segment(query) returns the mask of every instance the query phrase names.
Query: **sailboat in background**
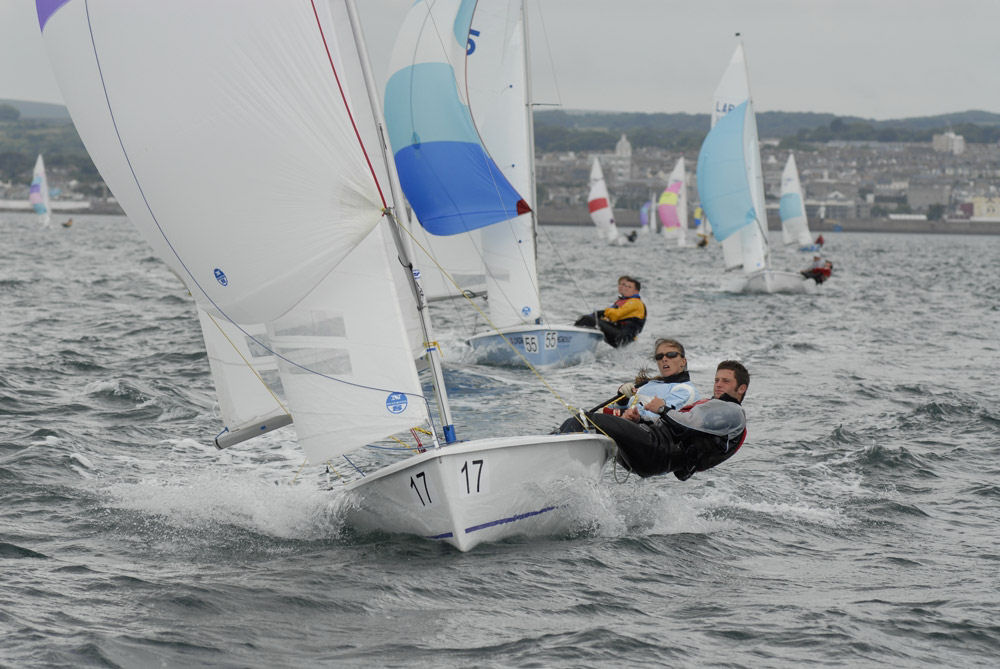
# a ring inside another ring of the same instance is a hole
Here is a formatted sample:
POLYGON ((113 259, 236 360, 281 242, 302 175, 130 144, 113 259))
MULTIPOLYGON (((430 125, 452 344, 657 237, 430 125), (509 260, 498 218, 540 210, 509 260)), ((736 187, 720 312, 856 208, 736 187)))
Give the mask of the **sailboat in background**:
POLYGON ((782 224, 782 233, 783 243, 787 246, 797 245, 800 251, 818 251, 820 247, 814 243, 809 227, 804 202, 804 196, 800 182, 794 154, 790 153, 782 174, 781 193, 779 212, 782 224))
MULTIPOLYGON (((381 113, 354 0, 315 4, 307 0, 256 0, 239 3, 131 2, 126 9, 110 3, 71 1, 38 4, 39 26, 63 96, 90 156, 135 226, 195 297, 205 330, 222 325, 210 348, 229 338, 251 368, 256 358, 268 364, 243 373, 256 384, 276 376, 281 387, 266 390, 283 409, 248 408, 246 428, 223 430, 233 441, 266 432, 278 421, 291 421, 308 460, 316 466, 429 421, 434 445, 345 485, 347 521, 362 529, 409 533, 450 543, 461 550, 511 535, 564 530, 573 521, 565 503, 574 493, 591 489, 615 448, 610 438, 591 434, 501 437, 457 443, 436 345, 431 343, 426 307, 400 234, 405 210, 389 148, 381 133, 381 113), (434 413, 417 374, 414 356, 426 358, 438 406, 434 413), (415 352, 409 327, 417 322, 423 343, 415 352), (401 294, 396 276, 408 286, 401 294)), ((460 1, 414 4, 406 18, 409 25, 434 19, 464 45, 472 16, 460 1)), ((412 72, 430 96, 455 91, 454 72, 412 72)), ((459 148, 480 166, 484 153, 480 146, 459 148)), ((521 200, 509 187, 494 211, 521 200)), ((426 136, 423 148, 455 155, 426 136)), ((225 399, 241 405, 247 397, 237 392, 225 399)), ((428 196, 444 195, 440 182, 428 196)), ((482 175, 501 176, 494 166, 482 175)))
POLYGON ((32 180, 29 189, 29 202, 35 212, 38 216, 39 223, 43 225, 47 225, 51 222, 50 194, 43 157, 40 153, 34 166, 32 180))
POLYGON ((661 232, 669 239, 676 240, 678 246, 683 247, 687 245, 686 234, 688 216, 687 209, 685 157, 681 156, 675 165, 668 180, 668 185, 659 197, 658 204, 658 212, 662 227, 661 232))
POLYGON ((736 49, 714 95, 711 129, 703 143, 698 157, 697 176, 699 197, 715 236, 722 244, 726 272, 739 272, 724 283, 724 289, 735 292, 806 292, 812 288, 801 274, 771 270, 764 191, 756 120, 749 89, 747 68, 742 41, 738 40, 736 49))
POLYGON ((655 196, 642 204, 639 212, 640 228, 639 232, 643 235, 648 235, 654 232, 656 217, 656 201, 655 196))
POLYGON ((609 194, 599 159, 595 155, 593 162, 589 180, 590 186, 588 197, 588 207, 591 218, 599 233, 599 237, 610 245, 620 246, 625 244, 626 240, 619 232, 616 225, 610 203, 609 194))
POLYGON ((417 218, 430 234, 460 237, 478 234, 478 256, 482 259, 491 330, 468 339, 479 363, 539 367, 569 365, 593 358, 604 337, 594 329, 546 323, 541 308, 536 265, 535 214, 524 195, 535 200, 533 140, 523 0, 478 5, 475 14, 475 29, 467 42, 460 43, 437 31, 437 24, 404 24, 390 58, 391 75, 386 90, 387 124, 403 188, 417 218), (506 204, 493 215, 486 215, 508 189, 512 189, 506 204), (435 138, 443 145, 439 151, 427 138, 435 138), (428 199, 427 191, 437 188, 438 195, 428 199), (449 119, 450 127, 441 129, 441 119, 449 119), (448 192, 446 201, 439 192, 448 192))

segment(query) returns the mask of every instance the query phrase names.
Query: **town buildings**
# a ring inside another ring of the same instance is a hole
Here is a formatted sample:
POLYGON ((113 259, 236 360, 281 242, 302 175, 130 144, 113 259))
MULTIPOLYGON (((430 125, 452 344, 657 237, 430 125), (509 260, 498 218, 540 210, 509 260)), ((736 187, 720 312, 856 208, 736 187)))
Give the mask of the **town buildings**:
MULTIPOLYGON (((914 215, 932 220, 1000 220, 1000 146, 993 144, 967 144, 960 135, 944 133, 928 143, 834 142, 803 145, 794 150, 806 199, 807 213, 811 220, 837 220, 886 218, 891 214, 914 215)), ((613 153, 597 154, 602 163, 618 220, 626 224, 637 219, 638 208, 665 187, 668 175, 680 152, 648 148, 634 148, 623 135, 613 153)), ((594 154, 587 152, 540 153, 535 160, 540 206, 561 220, 572 210, 580 213, 581 222, 585 222, 589 167, 594 154)), ((790 150, 775 140, 761 140, 761 154, 768 207, 774 217, 780 195, 781 173, 790 150)), ((697 151, 684 152, 688 169, 689 202, 693 208, 698 200, 695 175, 697 151)))

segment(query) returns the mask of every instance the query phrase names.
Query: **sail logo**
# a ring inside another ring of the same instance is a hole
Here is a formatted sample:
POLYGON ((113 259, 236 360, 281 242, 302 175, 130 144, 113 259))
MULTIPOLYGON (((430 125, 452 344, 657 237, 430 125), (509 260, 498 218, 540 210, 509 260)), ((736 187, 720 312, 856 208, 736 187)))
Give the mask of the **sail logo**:
POLYGON ((215 278, 218 282, 218 283, 224 287, 228 286, 228 279, 224 272, 219 268, 214 268, 214 274, 215 278))
POLYGON ((720 113, 726 114, 736 108, 736 105, 730 103, 720 102, 716 104, 716 111, 720 113))
POLYGON ((413 278, 418 281, 421 277, 421 273, 419 269, 414 268, 412 271, 413 278))
POLYGON ((404 393, 394 392, 388 395, 385 405, 388 411, 393 414, 399 414, 405 411, 408 405, 408 399, 404 393))
POLYGON ((532 310, 530 306, 523 306, 521 310, 522 315, 526 317, 529 316, 532 310))

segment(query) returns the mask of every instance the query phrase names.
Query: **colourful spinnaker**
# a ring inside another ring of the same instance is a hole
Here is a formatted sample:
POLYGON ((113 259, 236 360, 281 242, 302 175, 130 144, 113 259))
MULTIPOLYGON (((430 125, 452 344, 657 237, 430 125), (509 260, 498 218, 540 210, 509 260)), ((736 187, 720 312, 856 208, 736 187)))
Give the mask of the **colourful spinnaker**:
POLYGON ((468 35, 476 0, 439 0, 432 2, 417 1, 410 9, 399 32, 390 60, 390 75, 385 94, 385 117, 399 177, 404 192, 422 226, 434 235, 452 235, 477 229, 530 212, 530 207, 507 179, 483 146, 470 112, 465 84, 465 56, 475 48, 468 35))

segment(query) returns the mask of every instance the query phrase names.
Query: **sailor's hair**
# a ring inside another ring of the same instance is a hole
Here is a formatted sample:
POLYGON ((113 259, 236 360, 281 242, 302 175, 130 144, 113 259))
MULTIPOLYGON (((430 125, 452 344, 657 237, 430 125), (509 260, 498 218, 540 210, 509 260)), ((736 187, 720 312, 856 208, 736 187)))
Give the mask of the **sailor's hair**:
POLYGON ((733 371, 738 386, 743 385, 749 386, 750 379, 749 372, 743 364, 735 360, 724 360, 718 364, 717 371, 720 370, 725 369, 733 371))
POLYGON ((641 284, 639 280, 632 277, 628 275, 623 275, 618 278, 618 281, 626 280, 633 283, 636 287, 637 291, 641 290, 641 284))

